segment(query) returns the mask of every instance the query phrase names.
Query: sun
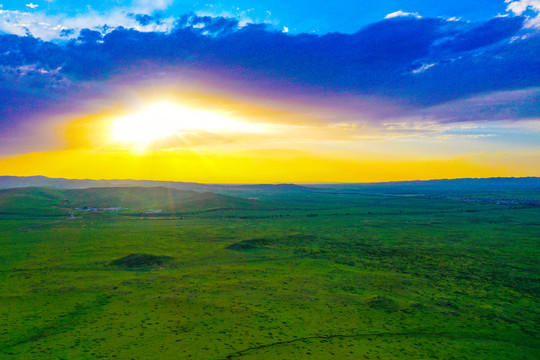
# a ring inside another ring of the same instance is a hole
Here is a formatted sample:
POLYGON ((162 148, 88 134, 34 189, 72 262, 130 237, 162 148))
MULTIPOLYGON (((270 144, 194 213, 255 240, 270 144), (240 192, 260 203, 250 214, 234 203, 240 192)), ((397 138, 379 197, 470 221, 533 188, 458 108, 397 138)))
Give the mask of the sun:
POLYGON ((245 133, 260 132, 264 130, 264 126, 234 119, 218 112, 188 108, 177 104, 166 102, 158 102, 150 105, 137 112, 117 118, 113 121, 110 135, 112 140, 116 142, 131 144, 135 146, 142 147, 164 138, 176 135, 180 136, 189 133, 203 132, 212 133, 245 133))

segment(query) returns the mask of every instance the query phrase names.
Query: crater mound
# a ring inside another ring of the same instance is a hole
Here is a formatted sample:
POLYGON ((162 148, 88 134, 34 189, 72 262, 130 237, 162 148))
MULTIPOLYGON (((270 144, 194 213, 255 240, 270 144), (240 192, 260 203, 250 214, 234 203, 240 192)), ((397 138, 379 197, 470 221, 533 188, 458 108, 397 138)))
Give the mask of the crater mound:
POLYGON ((238 251, 246 251, 258 249, 261 249, 265 247, 265 245, 271 245, 275 242, 269 239, 261 238, 259 239, 244 240, 236 243, 234 243, 226 247, 226 249, 238 251))
POLYGON ((110 264, 114 266, 119 266, 129 268, 138 268, 157 267, 165 265, 174 259, 173 257, 165 256, 159 256, 148 254, 131 254, 124 257, 111 261, 110 264))
POLYGON ((388 312, 394 312, 398 310, 398 306, 394 300, 392 299, 381 296, 378 296, 371 299, 367 302, 369 307, 376 309, 382 310, 388 312))

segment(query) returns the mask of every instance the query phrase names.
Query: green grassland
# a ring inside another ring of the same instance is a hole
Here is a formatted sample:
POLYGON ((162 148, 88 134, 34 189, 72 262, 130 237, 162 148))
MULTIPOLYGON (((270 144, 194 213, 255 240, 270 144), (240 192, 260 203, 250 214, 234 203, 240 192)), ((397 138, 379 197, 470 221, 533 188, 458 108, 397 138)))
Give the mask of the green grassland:
POLYGON ((198 193, 170 195, 172 190, 87 190, 23 189, 0 198, 0 359, 446 359, 534 359, 540 357, 540 307, 539 303, 540 207, 496 205, 414 195, 305 193, 280 195, 260 201, 198 193), (134 210, 115 214, 78 212, 73 220, 64 208, 87 206, 125 206, 134 210), (172 204, 167 214, 150 216, 137 211, 172 204))

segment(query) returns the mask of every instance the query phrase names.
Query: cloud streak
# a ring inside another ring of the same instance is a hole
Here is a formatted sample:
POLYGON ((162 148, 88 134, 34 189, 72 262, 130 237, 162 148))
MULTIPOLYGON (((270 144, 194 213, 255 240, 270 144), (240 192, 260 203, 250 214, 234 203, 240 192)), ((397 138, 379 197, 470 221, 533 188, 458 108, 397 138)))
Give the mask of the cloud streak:
POLYGON ((403 10, 400 10, 393 12, 386 15, 385 18, 385 19, 389 19, 399 17, 404 17, 411 16, 417 18, 421 18, 421 16, 416 12, 412 13, 401 11, 403 10))

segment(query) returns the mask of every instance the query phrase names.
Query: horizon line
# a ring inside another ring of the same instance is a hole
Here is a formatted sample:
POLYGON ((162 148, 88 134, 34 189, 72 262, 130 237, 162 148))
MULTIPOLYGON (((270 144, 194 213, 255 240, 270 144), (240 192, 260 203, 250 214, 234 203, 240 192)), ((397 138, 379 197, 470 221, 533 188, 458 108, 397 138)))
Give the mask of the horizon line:
POLYGON ((309 185, 352 184, 376 184, 393 183, 416 182, 444 181, 461 180, 477 180, 510 179, 540 179, 540 176, 501 176, 479 177, 440 178, 420 179, 398 180, 376 181, 371 181, 365 182, 359 181, 327 182, 329 181, 313 182, 290 182, 286 181, 280 182, 265 182, 255 183, 251 182, 241 183, 198 182, 192 181, 170 180, 157 180, 143 179, 121 178, 77 178, 51 177, 43 175, 30 175, 26 176, 12 175, 0 175, 0 179, 8 177, 15 178, 34 178, 39 177, 54 180, 91 181, 135 181, 177 183, 207 185, 228 185, 232 186, 237 185, 309 185))

